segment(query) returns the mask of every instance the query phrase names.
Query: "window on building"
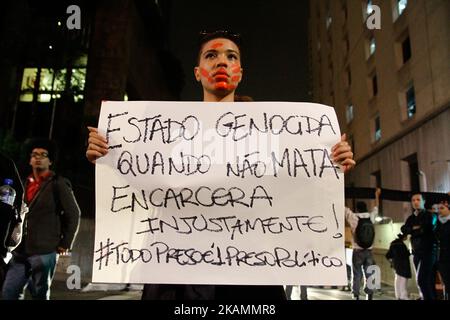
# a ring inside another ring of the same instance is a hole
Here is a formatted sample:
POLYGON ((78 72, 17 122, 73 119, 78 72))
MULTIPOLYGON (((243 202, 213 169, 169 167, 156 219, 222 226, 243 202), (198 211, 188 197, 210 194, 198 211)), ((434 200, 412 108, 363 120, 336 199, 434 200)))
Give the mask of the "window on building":
POLYGON ((415 93, 414 86, 411 86, 406 92, 407 110, 407 114, 408 118, 409 118, 413 117, 416 112, 416 106, 415 93))
POLYGON ((332 22, 332 18, 330 14, 328 14, 326 20, 326 27, 327 29, 331 26, 332 22))
POLYGON ((67 129, 67 125, 61 124, 67 121, 78 121, 77 117, 82 114, 81 108, 73 108, 73 106, 81 106, 84 100, 84 94, 86 74, 87 55, 83 55, 70 64, 58 69, 46 66, 36 67, 27 67, 23 69, 23 73, 17 107, 14 117, 14 123, 22 125, 14 125, 14 134, 19 140, 31 135, 38 136, 51 136, 55 134, 61 134, 67 129))
POLYGON ((373 37, 372 36, 369 42, 369 56, 373 55, 375 53, 376 45, 375 38, 373 37))
POLYGON ((352 104, 353 103, 349 103, 346 107, 346 116, 347 124, 351 122, 353 120, 354 116, 354 108, 352 104))
POLYGON ((371 15, 373 11, 373 5, 372 0, 367 0, 366 7, 366 12, 367 16, 371 15))
POLYGON ((379 141, 381 138, 381 130, 380 117, 378 114, 374 120, 374 139, 375 141, 379 141))
POLYGON ((420 190, 420 182, 418 161, 417 154, 415 153, 403 159, 408 165, 410 188, 411 192, 419 192, 420 190))
POLYGON ((408 35, 402 43, 402 51, 403 63, 406 63, 411 57, 411 50, 410 39, 408 35))
POLYGON ((83 94, 85 85, 86 71, 86 67, 82 67, 78 68, 63 69, 41 68, 24 68, 20 96, 20 102, 31 102, 35 101, 40 102, 50 102, 52 98, 57 99, 61 98, 62 93, 66 91, 72 92, 73 94, 74 101, 77 102, 83 99, 83 94))
POLYGON ((375 96, 379 93, 378 92, 377 75, 375 74, 372 78, 371 83, 372 81, 372 90, 373 96, 375 96))
POLYGON ((400 16, 406 8, 407 6, 408 1, 406 0, 397 0, 397 6, 398 16, 400 16))
POLYGON ((348 17, 347 7, 346 2, 343 2, 343 8, 342 6, 344 20, 344 24, 347 21, 348 17))

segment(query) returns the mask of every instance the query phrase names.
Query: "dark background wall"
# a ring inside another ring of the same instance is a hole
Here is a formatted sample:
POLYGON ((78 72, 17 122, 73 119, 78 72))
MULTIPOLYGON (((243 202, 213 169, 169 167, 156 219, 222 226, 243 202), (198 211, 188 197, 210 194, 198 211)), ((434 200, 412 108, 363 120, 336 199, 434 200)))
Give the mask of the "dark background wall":
POLYGON ((309 99, 308 94, 307 28, 308 2, 304 1, 247 0, 243 1, 234 0, 226 1, 196 0, 189 1, 173 0, 171 6, 169 37, 170 50, 181 60, 185 75, 185 87, 182 93, 182 100, 201 100, 202 89, 193 76, 193 69, 196 61, 198 32, 204 30, 229 29, 242 35, 243 39, 243 56, 244 76, 243 81, 238 89, 238 94, 249 95, 258 101, 305 101, 309 99))

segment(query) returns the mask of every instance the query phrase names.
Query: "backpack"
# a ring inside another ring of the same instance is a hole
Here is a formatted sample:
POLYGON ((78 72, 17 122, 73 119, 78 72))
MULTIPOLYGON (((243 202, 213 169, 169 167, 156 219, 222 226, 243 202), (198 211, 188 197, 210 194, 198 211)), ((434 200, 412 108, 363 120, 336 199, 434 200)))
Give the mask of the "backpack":
POLYGON ((359 217, 357 226, 355 232, 355 241, 361 248, 365 249, 370 248, 373 244, 375 235, 375 231, 374 226, 370 218, 360 218, 359 217))

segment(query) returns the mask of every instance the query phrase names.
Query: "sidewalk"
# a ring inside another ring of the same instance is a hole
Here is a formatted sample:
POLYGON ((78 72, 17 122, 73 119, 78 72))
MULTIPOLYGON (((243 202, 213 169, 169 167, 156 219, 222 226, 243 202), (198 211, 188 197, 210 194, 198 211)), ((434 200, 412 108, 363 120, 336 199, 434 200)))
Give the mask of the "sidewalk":
MULTIPOLYGON (((131 286, 130 290, 128 291, 123 290, 124 286, 117 285, 111 286, 112 290, 105 290, 105 287, 94 285, 85 285, 79 290, 71 290, 67 289, 66 283, 62 281, 54 281, 52 286, 51 299, 54 300, 140 300, 142 291, 140 286, 131 286)), ((338 289, 315 287, 308 287, 308 300, 352 300, 351 292, 338 289)), ((381 290, 378 290, 374 295, 374 300, 395 300, 394 288, 383 284, 381 290)), ((300 293, 298 287, 294 287, 291 298, 293 300, 300 300, 300 293)), ((361 295, 361 299, 364 299, 364 295, 361 295)))
POLYGON ((133 286, 132 286, 130 290, 125 290, 119 287, 122 286, 113 286, 113 290, 107 290, 103 289, 98 286, 89 286, 88 288, 88 284, 82 285, 81 289, 77 289, 69 290, 66 285, 65 281, 54 280, 52 284, 51 296, 51 300, 140 300, 142 291, 133 286), (93 289, 88 289, 90 287, 93 289))

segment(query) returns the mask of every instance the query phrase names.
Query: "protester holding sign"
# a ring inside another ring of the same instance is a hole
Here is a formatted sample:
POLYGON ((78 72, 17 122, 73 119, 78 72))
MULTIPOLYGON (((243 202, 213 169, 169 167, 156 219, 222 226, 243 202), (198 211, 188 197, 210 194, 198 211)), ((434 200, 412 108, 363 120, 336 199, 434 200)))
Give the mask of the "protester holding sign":
MULTIPOLYGON (((242 78, 243 71, 241 63, 240 36, 224 31, 218 31, 213 33, 203 33, 200 42, 198 65, 194 70, 196 80, 202 84, 204 102, 235 102, 235 91, 242 78)), ((225 299, 229 298, 240 299, 286 299, 282 286, 271 286, 191 285, 147 284, 144 288, 143 298, 148 299, 225 299)), ((108 146, 108 140, 95 128, 89 127, 89 143, 86 154, 89 161, 93 163, 98 159, 108 154, 108 150, 119 146, 108 146)), ((331 150, 331 159, 340 165, 343 172, 350 170, 355 164, 353 154, 344 134, 339 142, 331 150)), ((256 197, 255 192, 265 192, 263 187, 258 190, 254 189, 247 202, 243 200, 243 192, 233 188, 228 191, 226 203, 222 199, 222 204, 213 202, 219 198, 212 193, 209 200, 212 204, 207 206, 222 205, 234 206, 239 204, 244 207, 250 207, 256 197), (234 192, 238 192, 238 198, 233 197, 234 192)), ((177 202, 178 210, 186 205, 202 206, 205 202, 198 199, 198 194, 205 194, 212 191, 205 187, 200 187, 194 192, 190 191, 191 196, 183 196, 183 192, 176 196, 166 196, 171 194, 166 191, 165 204, 174 197, 182 199, 188 197, 189 201, 182 201, 181 205, 177 202)), ((241 127, 236 124, 243 116, 228 112, 222 116, 230 118, 223 123, 223 128, 229 128, 228 132, 221 132, 223 137, 232 135, 232 141, 238 141, 243 136, 239 136, 241 127)), ((137 128, 137 124, 140 120, 129 118, 128 123, 133 125, 137 130, 138 135, 136 141, 142 138, 142 131, 137 128)), ((321 175, 325 167, 334 170, 334 166, 327 166, 322 164, 321 170, 316 171, 316 165, 311 173, 303 167, 308 174, 321 175)), ((172 142, 169 129, 165 136, 164 145, 172 142)), ((151 224, 149 219, 149 229, 153 235, 157 231, 151 224)), ((272 199, 268 196, 258 196, 259 200, 264 197, 269 203, 272 199)), ((198 160, 198 165, 194 167, 200 171, 202 162, 198 160)), ((287 119, 293 119, 289 117, 282 121, 286 130, 287 119)), ((209 221, 217 227, 219 220, 209 221)), ((145 132, 150 127, 145 119, 145 132)), ((149 197, 157 193, 162 191, 155 189, 149 197)), ((161 156, 155 152, 150 159, 161 156)), ((239 170, 235 171, 229 170, 235 175, 239 175, 239 170)), ((112 133, 114 129, 109 128, 105 133, 112 133)), ((322 158, 328 157, 328 153, 324 151, 322 158)), ((250 259, 250 252, 249 257, 244 259, 247 263, 250 259)), ((249 118, 250 128, 253 120, 249 118)), ((311 125, 308 117, 307 127, 311 125)), ((161 227, 167 222, 160 222, 161 227)), ((124 150, 123 155, 129 156, 124 150)), ((256 170, 252 173, 257 176, 256 170)), ((225 223, 223 218, 220 223, 225 223)), ((126 137, 126 141, 132 141, 126 137)), ((191 120, 196 117, 192 116, 191 120)))

